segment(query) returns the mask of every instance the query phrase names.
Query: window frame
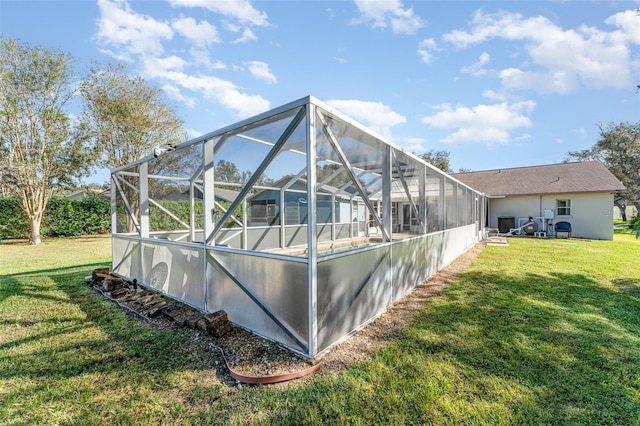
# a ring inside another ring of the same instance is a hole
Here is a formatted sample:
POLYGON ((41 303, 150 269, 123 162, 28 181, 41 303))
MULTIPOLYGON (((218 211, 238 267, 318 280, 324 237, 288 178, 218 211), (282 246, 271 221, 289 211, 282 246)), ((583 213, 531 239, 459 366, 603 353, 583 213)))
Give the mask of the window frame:
POLYGON ((572 215, 572 210, 571 199, 556 199, 556 215, 562 217, 571 217, 572 215), (560 203, 561 203, 564 202, 565 204, 561 206, 560 203), (565 212, 565 214, 561 213, 561 210, 565 212))

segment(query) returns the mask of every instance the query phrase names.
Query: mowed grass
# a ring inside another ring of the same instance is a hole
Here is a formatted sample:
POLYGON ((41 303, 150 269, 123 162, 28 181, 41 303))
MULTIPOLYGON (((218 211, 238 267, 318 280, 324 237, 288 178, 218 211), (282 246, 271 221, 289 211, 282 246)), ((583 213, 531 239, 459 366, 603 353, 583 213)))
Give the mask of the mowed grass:
POLYGON ((217 354, 179 331, 159 330, 129 316, 85 287, 82 279, 95 267, 108 263, 110 255, 109 239, 52 240, 39 247, 10 244, 0 245, 0 424, 517 424, 640 424, 640 240, 622 233, 612 241, 510 238, 508 247, 487 247, 475 263, 439 296, 415 315, 412 326, 367 360, 338 371, 324 371, 306 379, 279 386, 235 386, 216 370, 217 354))

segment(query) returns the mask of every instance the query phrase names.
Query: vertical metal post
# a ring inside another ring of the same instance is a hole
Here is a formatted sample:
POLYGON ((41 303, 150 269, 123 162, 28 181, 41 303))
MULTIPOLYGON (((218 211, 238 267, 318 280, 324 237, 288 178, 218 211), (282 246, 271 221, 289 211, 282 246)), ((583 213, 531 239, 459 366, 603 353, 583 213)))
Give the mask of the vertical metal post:
POLYGON ((419 181, 418 208, 420 230, 420 234, 425 235, 428 231, 427 217, 426 200, 426 167, 420 164, 415 166, 420 170, 418 177, 419 181))
MULTIPOLYGON (((210 286, 208 275, 209 265, 207 249, 207 238, 213 231, 215 224, 213 218, 215 202, 214 165, 214 144, 213 140, 205 140, 202 145, 202 193, 203 201, 202 205, 203 211, 203 229, 202 242, 203 246, 202 253, 203 268, 204 306, 205 311, 209 311, 208 302, 208 294, 210 286)), ((212 267, 212 273, 216 270, 212 267)), ((212 278, 212 284, 215 280, 212 278)))
POLYGON ((242 248, 246 250, 248 249, 248 225, 247 227, 248 221, 247 201, 246 196, 243 200, 243 218, 242 216, 243 229, 242 248))
POLYGON ((385 145, 384 149, 382 165, 382 220, 383 226, 386 232, 382 232, 383 241, 387 242, 392 240, 392 200, 391 196, 392 166, 392 154, 390 145, 385 145))
POLYGON ((140 229, 139 236, 142 238, 149 238, 149 207, 148 184, 148 163, 145 161, 140 164, 139 169, 139 192, 140 214, 140 229))
POLYGON ((447 205, 447 194, 446 179, 443 174, 440 177, 440 192, 442 203, 441 213, 442 223, 442 230, 448 229, 447 216, 448 212, 447 205))
POLYGON ((193 242, 195 239, 195 183, 191 179, 189 187, 189 213, 190 221, 189 219, 190 235, 190 242, 193 242))
POLYGON ((332 210, 331 215, 332 219, 331 228, 331 241, 335 241, 336 239, 336 198, 335 194, 331 194, 331 206, 332 210))
POLYGON ((115 174, 111 174, 110 198, 111 214, 111 230, 112 234, 118 233, 117 222, 117 199, 116 195, 117 193, 116 178, 115 174))
POLYGON ((309 102, 306 115, 307 121, 307 144, 306 148, 307 156, 307 199, 308 203, 307 224, 307 243, 308 263, 307 280, 309 296, 308 305, 309 324, 308 341, 308 355, 312 357, 316 355, 317 349, 317 338, 318 334, 317 313, 317 228, 316 230, 317 219, 316 215, 317 211, 316 152, 315 105, 309 102))
POLYGON ((284 202, 285 194, 285 189, 281 187, 280 192, 279 208, 280 212, 280 225, 279 229, 280 233, 280 248, 285 248, 285 243, 286 239, 285 234, 285 200, 284 202))
MULTIPOLYGON (((117 193, 116 178, 116 174, 111 174, 110 198, 111 218, 111 230, 112 236, 116 234, 118 233, 117 220, 117 199, 116 195, 117 193)), ((114 249, 114 242, 113 237, 111 238, 112 266, 112 271, 115 264, 114 249)))
MULTIPOLYGON (((214 149, 212 140, 208 140, 203 143, 203 212, 204 223, 203 224, 203 241, 206 242, 209 236, 213 231, 215 225, 213 215, 214 215, 215 199, 215 186, 214 181, 215 177, 214 168, 214 149)), ((213 240, 210 244, 214 244, 213 240)))

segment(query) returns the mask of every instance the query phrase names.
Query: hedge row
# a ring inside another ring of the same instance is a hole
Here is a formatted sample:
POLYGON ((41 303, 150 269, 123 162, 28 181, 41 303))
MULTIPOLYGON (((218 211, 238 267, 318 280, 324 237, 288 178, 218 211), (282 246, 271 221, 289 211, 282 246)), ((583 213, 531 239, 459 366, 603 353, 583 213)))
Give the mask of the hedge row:
MULTIPOLYGON (((110 201, 93 198, 82 200, 75 200, 59 198, 53 198, 49 200, 42 222, 40 233, 42 237, 62 237, 106 233, 110 232, 110 201)), ((8 239, 15 238, 28 238, 30 233, 30 225, 27 217, 21 208, 18 200, 11 198, 0 198, 0 238, 8 239)))
MULTIPOLYGON (((87 199, 83 201, 59 198, 52 198, 48 204, 41 225, 41 237, 62 237, 106 233, 110 232, 110 201, 94 198, 87 199)), ((11 198, 0 198, 0 238, 6 239, 23 238, 28 238, 30 233, 30 225, 27 217, 21 208, 18 200, 11 198)), ((186 228, 174 218, 152 203, 149 208, 149 223, 151 231, 169 231, 186 228)), ((159 204, 187 225, 190 221, 190 205, 188 200, 165 200, 158 200, 159 204)), ((202 201, 196 199, 195 206, 195 228, 202 228, 203 222, 202 201)), ((119 215, 120 222, 119 227, 119 232, 126 232, 126 215, 123 210, 119 215)), ((238 219, 242 219, 242 207, 238 207, 235 215, 238 219)), ((223 211, 216 208, 216 216, 222 217, 223 211)), ((233 226, 230 218, 229 225, 233 226)), ((228 207, 228 203, 223 203, 228 207)))

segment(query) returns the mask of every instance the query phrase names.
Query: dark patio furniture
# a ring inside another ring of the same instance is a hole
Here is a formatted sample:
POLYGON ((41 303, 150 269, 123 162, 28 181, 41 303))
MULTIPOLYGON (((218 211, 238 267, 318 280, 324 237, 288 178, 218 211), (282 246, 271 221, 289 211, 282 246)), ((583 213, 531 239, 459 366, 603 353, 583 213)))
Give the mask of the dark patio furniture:
POLYGON ((565 221, 560 221, 555 224, 555 235, 557 239, 559 233, 565 233, 567 234, 567 238, 570 238, 572 229, 570 223, 565 221))

